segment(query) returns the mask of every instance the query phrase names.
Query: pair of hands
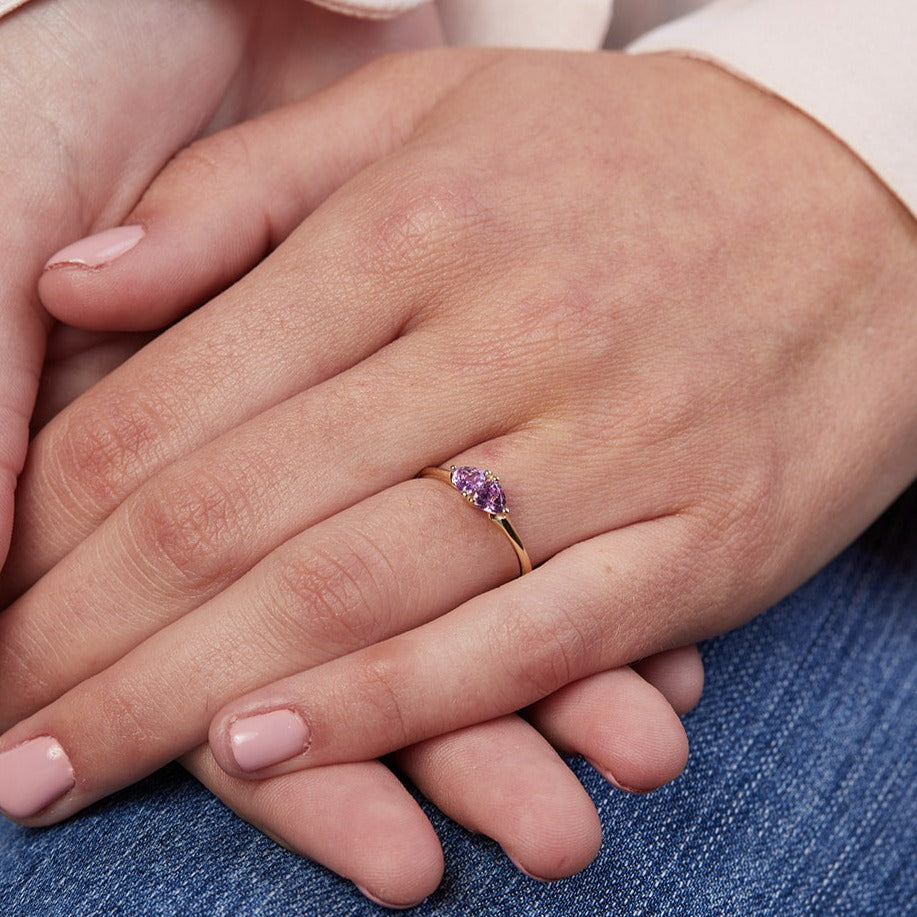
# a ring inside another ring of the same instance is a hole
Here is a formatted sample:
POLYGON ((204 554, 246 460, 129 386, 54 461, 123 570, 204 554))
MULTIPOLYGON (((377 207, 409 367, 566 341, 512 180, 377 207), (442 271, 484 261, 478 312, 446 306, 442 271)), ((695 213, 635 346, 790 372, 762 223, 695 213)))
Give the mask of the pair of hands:
MULTIPOLYGON (((145 343, 147 335, 84 334, 62 325, 52 330, 38 403, 32 410, 49 320, 34 294, 41 265, 52 248, 89 230, 119 222, 165 160, 187 141, 314 90, 381 51, 435 40, 435 25, 422 14, 386 28, 342 21, 298 2, 272 4, 269 19, 251 3, 199 4, 191 10, 152 2, 123 9, 61 0, 57 4, 31 6, 3 22, 8 76, 18 79, 19 92, 5 97, 4 160, 17 166, 19 181, 4 185, 6 210, 23 218, 8 225, 5 312, 0 316, 5 424, 0 430, 6 489, 0 521, 5 547, 12 490, 30 427, 39 429, 79 393, 145 343), (166 43, 171 51, 164 67, 155 50, 166 43), (197 70, 201 59, 209 62, 203 81, 197 70)), ((585 753, 612 778, 633 789, 648 789, 675 776, 683 765, 687 742, 674 712, 689 709, 699 693, 702 674, 696 652, 689 648, 655 656, 635 667, 606 672, 554 695, 529 713, 536 730, 514 715, 411 747, 395 760, 448 813, 469 827, 495 836, 522 868, 546 878, 567 875, 586 864, 597 847, 600 831, 590 802, 544 737, 561 749, 585 753)), ((226 777, 203 746, 185 755, 185 764, 236 810, 293 849, 313 856, 362 885, 372 897, 396 903, 417 900, 436 886, 442 866, 438 843, 424 817, 389 771, 379 763, 342 766, 256 784, 226 777)), ((75 324, 112 328, 139 323, 128 297, 148 281, 136 304, 147 313, 139 325, 156 327, 221 287, 271 247, 358 165, 329 155, 310 172, 312 182, 290 201, 271 200, 271 239, 253 217, 267 203, 260 184, 244 200, 221 186, 238 168, 236 135, 226 135, 186 153, 170 174, 196 187, 201 204, 174 210, 183 234, 194 226, 196 254, 206 256, 210 273, 188 272, 172 238, 151 262, 138 261, 125 286, 81 309, 80 276, 48 275, 44 298, 75 324), (216 210, 226 220, 236 208, 243 237, 201 238, 216 210)), ((0 706, 5 727, 60 695, 160 626, 125 594, 109 618, 101 608, 90 623, 75 604, 37 588, 0 618, 5 667, 0 706)), ((39 441, 20 489, 16 544, 2 584, 7 603, 51 567, 107 516, 114 502, 74 526, 58 527, 53 506, 28 482, 43 473, 38 446, 67 420, 64 414, 39 441)), ((108 474, 94 478, 105 461, 114 475, 123 441, 105 440, 124 416, 108 415, 90 429, 75 414, 70 422, 85 436, 87 462, 79 473, 95 489, 108 474)), ((95 708, 116 719, 118 758, 133 769, 127 717, 117 718, 118 702, 95 708)), ((336 590, 314 570, 314 602, 327 603, 336 590)), ((477 549, 491 537, 465 518, 463 534, 477 549)), ((276 192, 282 196, 294 164, 286 147, 276 192)), ((167 610, 173 616, 201 601, 201 592, 189 588, 187 602, 167 610)), ((68 814, 64 806, 28 823, 47 823, 68 814)), ((148 726, 137 719, 135 740, 145 746, 148 726)), ((405 583, 407 599, 423 604, 424 594, 405 583)), ((115 503, 138 483, 123 479, 115 503)), ((170 187, 171 179, 158 183, 147 199, 170 187)), ((6 773, 0 787, 9 801, 10 782, 6 773)), ((158 206, 166 216, 172 204, 160 196, 158 206)), ((481 577, 503 576, 498 563, 481 577)), ((339 651, 337 642, 319 649, 326 655, 339 651)), ((4 748, 24 748, 12 734, 4 748)), ((371 158, 361 139, 357 157, 371 158)), ((74 795, 69 812, 87 801, 74 795)), ((70 585, 87 585, 81 574, 70 585)))
MULTIPOLYGON (((21 486, 17 531, 4 588, 19 599, 0 618, 6 723, 27 717, 2 737, 3 750, 38 735, 54 735, 72 759, 77 785, 34 822, 52 822, 203 741, 212 718, 210 747, 191 752, 189 764, 246 813, 249 799, 269 814, 286 792, 312 808, 331 801, 366 814, 369 790, 397 811, 422 881, 410 882, 367 861, 344 871, 386 901, 413 901, 437 870, 436 846, 381 765, 299 768, 365 759, 459 728, 401 754, 420 786, 451 815, 492 834, 469 810, 494 811, 516 761, 493 752, 496 738, 534 762, 519 787, 527 793, 563 779, 547 744, 509 713, 583 677, 736 625, 797 583, 858 532, 914 474, 914 237, 909 219, 857 161, 800 114, 725 75, 694 62, 595 55, 450 53, 386 60, 310 101, 209 140, 167 169, 126 223, 141 221, 147 234, 132 251, 98 271, 51 270, 41 281, 44 301, 71 322, 153 328, 232 280, 340 186, 258 269, 159 339, 48 426, 37 438, 21 486), (441 484, 409 480, 422 465, 468 461, 498 469, 538 571, 512 582, 512 552, 441 484), (308 754, 251 775, 238 769, 225 735, 235 716, 277 709, 297 712, 310 735, 308 754), (448 770, 459 760, 490 765, 493 782, 448 770), (218 712, 223 703, 256 686, 260 690, 218 712)), ((592 680, 555 694, 532 715, 544 734, 561 746, 584 752, 582 720, 583 698, 626 697, 618 682, 592 680)), ((553 852, 595 845, 595 826, 574 808, 587 840, 563 838, 553 852)), ((535 851, 516 856, 531 873, 550 874, 550 849, 539 870, 535 851)), ((528 812, 563 817, 543 794, 528 812)), ((306 853, 320 839, 284 837, 306 853)))

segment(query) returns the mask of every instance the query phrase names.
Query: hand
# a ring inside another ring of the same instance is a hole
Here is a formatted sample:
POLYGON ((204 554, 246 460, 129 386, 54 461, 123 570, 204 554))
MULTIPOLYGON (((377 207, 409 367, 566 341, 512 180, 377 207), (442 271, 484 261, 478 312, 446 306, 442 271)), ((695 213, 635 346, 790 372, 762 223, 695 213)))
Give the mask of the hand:
MULTIPOLYGON (((241 815, 292 850, 308 855, 352 879, 373 900, 402 905, 422 899, 438 884, 442 867, 439 843, 415 803, 389 771, 378 763, 327 768, 318 773, 299 773, 259 785, 225 776, 204 746, 183 758, 186 766, 241 815)), ((521 869, 544 878, 558 878, 578 870, 593 858, 600 838, 594 809, 575 779, 543 739, 516 717, 506 718, 419 744, 397 756, 395 762, 445 811, 468 828, 495 837, 521 869)), ((530 712, 530 719, 561 751, 585 753, 611 781, 635 791, 647 790, 675 776, 682 768, 686 751, 684 733, 673 713, 690 710, 701 692, 702 670, 696 650, 685 648, 646 659, 635 668, 600 674, 562 691, 530 712)), ((103 375, 139 344, 138 335, 101 335, 61 328, 54 334, 36 412, 50 418, 84 386, 103 375)))
MULTIPOLYGON (((319 773, 302 772, 257 784, 228 777, 219 768, 205 745, 184 757, 184 765, 240 815, 291 850, 307 855, 354 881, 373 901, 401 906, 421 900, 438 885, 443 867, 440 846, 424 816, 391 773, 379 763, 327 768, 319 773)), ((448 814, 469 829, 496 838, 520 869, 543 878, 559 878, 578 870, 593 858, 600 838, 594 808, 568 770, 542 739, 515 716, 418 744, 393 759, 448 814)), ((562 752, 585 753, 612 783, 632 791, 647 791, 677 775, 685 762, 685 734, 672 713, 686 713, 700 696, 703 674, 698 653, 689 647, 654 656, 629 669, 599 674, 565 690, 532 709, 530 719, 562 752)), ((146 336, 89 333, 59 326, 52 335, 35 414, 44 424, 87 388, 140 348, 146 336)))
MULTIPOLYGON (((362 885, 369 896, 405 904, 423 897, 437 885, 441 868, 440 848, 425 819, 397 780, 381 765, 366 764, 267 782, 263 787, 225 777, 204 747, 186 756, 185 764, 235 810, 292 849, 308 854, 362 885)), ((585 865, 594 855, 599 838, 594 808, 568 770, 540 737, 514 716, 416 746, 398 757, 398 764, 448 813, 468 827, 495 836, 522 869, 548 879, 567 875, 585 865)), ((638 667, 643 679, 630 670, 605 673, 574 686, 531 711, 531 719, 562 751, 584 751, 612 781, 641 792, 672 778, 682 769, 686 749, 684 733, 671 711, 686 712, 698 698, 703 674, 695 650, 687 648, 648 659, 638 667)), ((142 335, 92 335, 59 325, 52 335, 32 425, 39 430, 78 394, 132 354, 147 338, 142 335)), ((34 677, 41 679, 40 663, 34 677)))
MULTIPOLYGON (((0 183, 6 231, 3 238, 6 257, 0 294, 0 564, 6 555, 15 483, 25 451, 29 427, 36 430, 93 377, 119 363, 137 342, 113 338, 91 341, 62 328, 53 332, 36 411, 32 412, 49 322, 33 291, 46 257, 66 240, 121 220, 165 161, 193 137, 310 92, 382 51, 435 39, 426 13, 383 26, 340 19, 297 0, 272 3, 269 15, 258 3, 201 2, 190 6, 147 0, 129 6, 57 0, 24 8, 0 24, 2 54, 0 149, 16 180, 0 183), (171 53, 164 59, 159 50, 166 43, 171 53), (208 66, 202 73, 199 61, 206 56, 208 66)), ((264 795, 223 781, 223 798, 269 828, 290 820, 287 814, 265 806, 264 795)), ((348 865, 356 878, 374 869, 377 883, 386 877, 369 847, 362 862, 352 851, 348 865)), ((405 832, 405 847, 390 853, 397 867, 416 845, 419 830, 405 832)), ((400 882, 431 883, 415 861, 400 882)), ((301 844, 322 826, 318 820, 298 833, 301 844)), ((288 798, 301 798, 306 787, 287 786, 288 798)), ((367 794, 372 781, 363 781, 360 792, 367 794)), ((330 814, 334 802, 322 796, 330 814)), ((349 822, 359 831, 360 819, 349 822)))
POLYGON ((5 216, 0 234, 4 257, 0 296, 0 565, 6 556, 13 516, 13 494, 26 452, 29 428, 50 321, 34 292, 45 259, 64 242, 122 221, 162 165, 195 137, 309 93, 383 51, 429 43, 437 27, 426 12, 392 24, 353 23, 296 0, 273 0, 268 8, 253 0, 206 0, 178 5, 170 0, 140 0, 129 4, 91 0, 57 0, 30 4, 0 21, 0 159, 7 174, 0 184, 0 210, 5 216))
MULTIPOLYGON (((41 581, 7 612, 20 637, 4 665, 37 700, 81 665, 91 678, 4 735, 4 749, 36 735, 55 735, 71 757, 79 783, 42 818, 61 818, 197 740, 221 693, 303 669, 215 718, 211 746, 224 768, 244 780, 225 740, 231 715, 284 708, 300 716, 309 752, 253 776, 374 754, 520 707, 583 675, 739 623, 797 583, 868 522, 914 473, 913 321, 906 304, 915 276, 914 227, 861 164, 805 117, 724 73, 692 61, 588 56, 458 53, 384 62, 382 75, 416 94, 412 118, 400 109, 391 134, 367 128, 367 150, 381 158, 323 205, 275 254, 237 286, 166 334, 39 436, 23 489, 27 511, 17 582, 41 581), (421 465, 468 460, 501 470, 538 571, 512 582, 512 559, 497 551, 491 526, 436 482, 409 480, 421 465), (66 667, 48 655, 40 688, 27 679, 27 646, 55 623, 64 605, 96 639, 70 639, 66 667), (86 718, 99 708, 119 712, 106 722, 86 718), (136 646, 137 618, 154 635, 136 646), (556 102, 553 121, 542 116, 545 95, 556 102)), ((322 102, 261 123, 268 140, 248 147, 255 163, 283 146, 315 149, 311 163, 288 160, 289 180, 302 186, 337 149, 321 115, 331 110, 351 152, 351 111, 376 112, 387 131, 394 123, 377 69, 338 86, 322 102)), ((158 232, 97 277, 101 288, 168 262, 166 214, 158 232)), ((186 235, 189 265, 202 239, 194 223, 186 235)))

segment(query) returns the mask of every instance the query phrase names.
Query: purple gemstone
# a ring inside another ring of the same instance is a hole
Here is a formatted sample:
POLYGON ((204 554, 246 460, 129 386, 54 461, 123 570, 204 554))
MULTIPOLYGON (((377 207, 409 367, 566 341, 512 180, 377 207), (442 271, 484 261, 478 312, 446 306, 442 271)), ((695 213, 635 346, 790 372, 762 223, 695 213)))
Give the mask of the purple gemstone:
POLYGON ((486 482, 486 475, 484 470, 471 466, 461 466, 454 468, 451 472, 451 480, 453 485, 465 496, 473 496, 486 482))
POLYGON ((489 513, 498 514, 506 511, 506 499, 504 491, 498 481, 483 470, 472 466, 460 466, 451 471, 451 481, 458 490, 472 501, 474 505, 489 513))
POLYGON ((505 511, 506 505, 506 500, 504 492, 500 484, 495 480, 491 480, 486 482, 482 488, 474 497, 474 504, 489 513, 501 513, 505 511))

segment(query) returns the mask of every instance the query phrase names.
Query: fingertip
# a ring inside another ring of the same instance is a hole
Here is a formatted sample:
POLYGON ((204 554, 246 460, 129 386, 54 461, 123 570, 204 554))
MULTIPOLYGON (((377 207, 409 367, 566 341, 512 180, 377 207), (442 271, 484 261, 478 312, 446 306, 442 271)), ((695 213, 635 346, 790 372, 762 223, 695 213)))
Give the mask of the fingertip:
POLYGON ((215 762, 230 777, 251 781, 260 781, 313 768, 318 763, 308 759, 313 745, 313 728, 303 711, 283 698, 283 688, 279 686, 250 698, 233 701, 217 713, 211 721, 208 736, 208 744, 215 762))
POLYGON ((675 780, 685 768, 689 754, 689 746, 686 733, 679 723, 677 729, 672 725, 668 730, 642 735, 639 741, 624 752, 599 756, 587 757, 588 762, 610 783, 621 791, 632 794, 647 794, 675 780))
MULTIPOLYGON (((343 872, 368 899, 381 906, 391 909, 405 909, 418 904, 433 893, 441 883, 444 871, 444 855, 438 836, 424 812, 394 775, 388 771, 389 790, 361 798, 359 806, 348 818, 347 806, 342 806, 337 816, 351 826, 348 840, 350 868, 343 872)), ((365 768, 365 764, 328 767, 327 772, 365 768)), ((378 761, 372 763, 382 771, 383 767, 378 761)))
POLYGON ((51 257, 38 281, 38 294, 46 310, 61 322, 84 330, 130 332, 159 330, 171 324, 229 285, 248 266, 261 256, 251 252, 261 241, 247 238, 239 244, 238 232, 225 230, 225 246, 212 253, 212 242, 200 236, 208 230, 177 210, 171 213, 147 214, 143 224, 119 227, 82 239, 51 257), (97 246, 109 254, 92 255, 97 246), (122 242, 106 242, 123 237, 122 242))
POLYGON ((237 781, 218 766, 209 747, 203 745, 182 759, 186 767, 235 811, 289 851, 313 859, 353 883, 368 898, 384 907, 400 909, 419 903, 438 887, 444 871, 443 851, 432 824, 400 780, 378 760, 323 767, 308 771, 299 771, 255 783, 237 781))
POLYGON ((648 699, 642 710, 638 707, 631 718, 620 722, 616 731, 595 743, 593 752, 586 759, 610 782, 622 791, 638 794, 649 793, 676 779, 685 768, 689 753, 688 738, 680 719, 671 707, 657 693, 658 703, 653 703, 648 699))
POLYGON ((448 816, 473 833, 493 838, 522 873, 544 882, 567 877, 586 867, 595 858, 602 841, 601 825, 595 806, 577 778, 542 736, 517 716, 507 716, 425 741, 398 753, 396 759, 423 794, 448 816))
POLYGON ((677 714, 682 715, 693 709, 699 701, 703 691, 705 675, 703 661, 696 645, 688 645, 659 653, 635 663, 633 667, 644 679, 655 687, 668 701, 677 714))
MULTIPOLYGON (((352 880, 359 891, 372 902, 387 909, 402 910, 415 906, 435 892, 442 880, 444 869, 442 849, 434 833, 432 842, 425 831, 416 831, 416 826, 387 823, 381 827, 374 850, 369 844, 366 852, 375 860, 371 865, 364 863, 360 869, 361 876, 352 880)), ((428 833, 433 833, 429 822, 424 819, 428 833)))
POLYGON ((599 853, 602 841, 602 828, 597 811, 590 798, 583 792, 578 798, 568 795, 558 796, 556 805, 547 807, 541 812, 535 830, 510 830, 502 844, 504 851, 517 868, 530 878, 543 882, 554 881, 570 877, 588 867, 599 853))
POLYGON ((538 729, 558 748, 584 757, 610 782, 627 792, 644 793, 656 789, 678 776, 684 768, 688 754, 688 743, 683 724, 665 697, 630 667, 624 667, 592 676, 567 686, 530 709, 529 716, 538 729))

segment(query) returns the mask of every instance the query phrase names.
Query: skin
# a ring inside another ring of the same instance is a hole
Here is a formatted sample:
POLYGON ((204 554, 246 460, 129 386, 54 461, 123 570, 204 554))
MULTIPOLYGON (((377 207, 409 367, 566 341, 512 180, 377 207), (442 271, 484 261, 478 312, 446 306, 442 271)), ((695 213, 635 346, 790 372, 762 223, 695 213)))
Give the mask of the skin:
MULTIPOLYGON (((276 153, 280 141, 363 168, 238 285, 158 340, 39 443, 25 493, 36 533, 77 525, 134 492, 23 600, 37 614, 54 607, 77 569, 139 570, 166 595, 215 594, 204 616, 193 612, 4 736, 4 744, 47 731, 72 751, 85 782, 48 817, 60 817, 135 775, 119 756, 125 733, 105 722, 84 730, 85 710, 114 703, 159 736, 182 714, 210 715, 183 693, 164 709, 147 709, 141 691, 185 676, 222 647, 270 681, 279 666, 303 669, 226 705, 211 721, 210 748, 225 771, 243 780, 369 757, 522 707, 591 672, 736 626, 796 586, 859 533, 914 478, 917 249, 914 222, 859 160, 805 115, 714 68, 684 59, 520 54, 440 53, 388 61, 334 89, 330 102, 282 113, 244 136, 246 167, 276 153), (424 464, 468 462, 499 469, 538 571, 510 582, 512 560, 494 553, 443 485, 410 479, 424 464), (233 762, 226 731, 239 716, 276 709, 297 710, 310 731, 309 751, 264 773, 243 773, 233 762), (129 441, 105 460, 87 469, 87 431, 114 415, 129 441), (316 634, 366 648, 326 661, 302 645, 316 634), (413 94, 416 110, 387 109, 385 99, 413 94), (433 592, 402 590, 421 570, 433 592), (444 545, 468 567, 435 564, 444 545), (343 145, 328 135, 328 110, 343 145)), ((264 180, 257 222, 271 226, 280 189, 309 189, 310 169, 294 154, 284 181, 264 180)), ((134 257, 82 282, 90 291, 151 270, 134 257)), ((131 585, 123 577, 74 597, 87 606, 131 585)), ((152 226, 144 259, 161 258, 172 227, 163 215, 158 248, 152 226)))
MULTIPOLYGON (((149 182, 173 153, 198 136, 306 95, 382 51, 435 37, 435 27, 422 21, 385 31, 348 23, 345 36, 333 18, 297 2, 272 6, 276 15, 268 20, 247 3, 135 4, 116 31, 104 6, 74 2, 33 5, 3 21, 4 72, 18 81, 15 97, 4 100, 3 161, 29 164, 17 183, 3 183, 5 211, 27 215, 5 242, 8 254, 0 339, 4 425, 0 425, 0 547, 5 547, 12 516, 12 488, 22 464, 28 431, 42 428, 83 389, 117 365, 147 339, 142 336, 83 336, 61 325, 54 329, 45 359, 45 338, 53 323, 33 293, 41 266, 53 249, 87 232, 123 221, 149 182), (167 68, 152 49, 169 37, 167 68), (207 52, 207 79, 199 79, 198 59, 207 52), (107 55, 89 53, 104 41, 107 55), (155 78, 160 94, 148 91, 155 78)), ((687 745, 674 713, 689 709, 699 696, 702 673, 696 651, 687 648, 647 661, 645 679, 629 668, 597 675, 530 712, 540 733, 511 717, 406 750, 398 763, 454 818, 494 835, 525 870, 549 878, 571 873, 591 859, 599 839, 592 806, 552 748, 587 753, 609 777, 631 789, 648 789, 675 776, 683 765, 687 745), (508 810, 498 812, 488 799, 469 806, 465 790, 489 767, 489 786, 503 793, 508 810), (524 824, 518 816, 532 800, 532 785, 543 788, 542 824, 524 824), (502 741, 533 765, 524 781, 511 753, 492 762, 494 743, 502 741), (449 756, 437 752, 441 740, 453 751, 449 756)), ((392 903, 412 902, 436 886, 441 870, 441 852, 428 824, 387 769, 373 763, 254 784, 225 776, 205 747, 187 753, 184 763, 241 815, 292 848, 315 857, 365 887, 368 895, 392 903), (313 815, 305 826, 296 812, 313 815)), ((87 674, 86 669, 48 675, 49 658, 71 641, 70 623, 58 621, 53 636, 47 617, 24 614, 28 601, 1 619, 8 650, 20 660, 4 685, 7 724, 58 697, 87 674)), ((21 485, 15 546, 2 583, 8 600, 51 564, 43 547, 36 552, 27 474, 21 485)), ((180 306, 186 309, 225 284, 229 275, 282 238, 280 220, 273 235, 242 239, 242 261, 223 263, 217 276, 195 277, 180 306)), ((220 177, 227 150, 184 156, 181 168, 220 177)), ((329 164, 307 201, 297 201, 294 217, 298 220, 342 180, 329 164)), ((69 530, 52 545, 58 561, 88 533, 69 530)), ((101 310, 96 326, 119 327, 115 310, 101 310)))
MULTIPOLYGON (((416 745, 392 757, 392 762, 445 812, 471 830, 496 837, 519 868, 542 879, 561 878, 589 863, 600 837, 592 805, 554 750, 587 754, 609 780, 632 792, 646 791, 679 773, 685 761, 684 733, 672 711, 687 712, 699 698, 703 675, 696 649, 687 646, 575 684, 528 710, 527 719, 539 732, 517 717, 507 717, 416 745)), ((355 881, 370 898, 388 906, 405 906, 425 896, 438 883, 442 867, 438 841, 401 784, 378 762, 329 768, 256 784, 229 779, 204 746, 185 756, 185 765, 240 814, 288 848, 313 858, 355 881)), ((53 360, 47 365, 36 413, 54 415, 80 385, 103 376, 128 351, 137 347, 136 335, 114 338, 62 328, 52 339, 53 360)))
MULTIPOLYGON (((107 518, 15 606, 41 618, 68 602, 85 622, 142 578, 148 615, 158 595, 199 604, 106 669, 5 733, 2 748, 39 733, 57 736, 73 759, 79 785, 40 820, 62 818, 197 741, 213 708, 200 700, 202 684, 277 680, 226 705, 211 719, 210 748, 227 775, 255 779, 367 758, 518 709, 591 673, 738 625, 801 582, 865 527, 915 475, 917 232, 911 219, 861 162, 805 115, 714 68, 685 59, 515 53, 439 53, 385 62, 336 88, 336 123, 355 162, 347 101, 358 116, 380 112, 363 151, 370 161, 242 282, 168 332, 46 430, 24 480, 25 538, 35 545, 57 526, 78 528, 102 513, 107 518), (423 464, 467 461, 499 469, 537 571, 512 580, 511 558, 497 553, 447 487, 410 478, 423 464), (296 710, 310 729, 309 751, 262 773, 243 773, 235 765, 225 737, 235 717, 275 709, 296 710), (389 80, 418 102, 412 118, 385 109, 389 80), (87 446, 105 417, 112 450, 90 469, 87 446)), ((340 157, 318 105, 281 113, 245 139, 251 163, 286 136, 295 150, 311 139, 318 153, 340 157)), ((285 187, 309 187, 308 171, 294 155, 285 187)), ((117 285, 118 264, 83 282, 117 285)), ((258 220, 270 220, 273 184, 267 183, 258 220)))
MULTIPOLYGON (((269 226, 281 188, 300 194, 324 156, 363 167, 242 282, 165 334, 46 430, 24 479, 25 543, 47 548, 49 533, 99 526, 62 560, 47 555, 21 573, 30 580, 51 568, 11 611, 38 621, 78 607, 81 628, 125 605, 151 621, 164 603, 187 602, 188 613, 2 736, 2 748, 41 733, 56 736, 73 760, 78 786, 38 820, 55 821, 197 743, 210 717, 210 748, 223 771, 243 781, 367 758, 516 710, 590 673, 738 625, 791 589, 854 537, 914 477, 917 249, 914 223, 855 157, 812 122, 783 103, 713 68, 687 60, 584 55, 445 53, 389 60, 335 88, 333 99, 278 114, 244 135, 246 176, 267 175, 253 218, 269 226), (488 540, 487 522, 463 509, 448 487, 411 478, 425 464, 467 461, 499 469, 538 570, 513 580, 512 559, 488 540), (262 773, 243 773, 233 763, 226 730, 239 715, 275 709, 296 710, 311 732, 307 752, 262 773), (279 183, 257 163, 276 160, 282 137, 293 150, 315 150, 306 167, 296 153, 279 183), (246 683, 267 684, 215 711, 219 695, 246 683), (417 109, 391 111, 384 99, 413 95, 417 109), (100 432, 110 448, 94 463, 100 432)), ((148 223, 150 244, 101 272, 67 281, 118 289, 118 271, 141 278, 182 222, 180 208, 148 223)), ((179 171, 168 178, 189 196, 202 178, 192 162, 186 186, 179 171)), ((219 191, 238 182, 231 160, 219 191)))
POLYGON ((21 215, 1 229, 5 256, 0 323, 0 558, 6 555, 12 523, 12 493, 26 453, 28 433, 50 322, 34 291, 43 263, 62 244, 121 220, 165 163, 196 137, 310 93, 383 51, 435 42, 437 23, 410 19, 395 28, 350 24, 294 0, 276 0, 268 16, 253 2, 143 0, 130 5, 74 0, 57 0, 53 3, 30 4, 2 20, 0 153, 7 168, 15 168, 15 180, 3 181, 0 196, 4 212, 21 215), (198 64, 205 54, 209 65, 203 72, 198 64), (167 42, 169 55, 158 53, 167 42))

